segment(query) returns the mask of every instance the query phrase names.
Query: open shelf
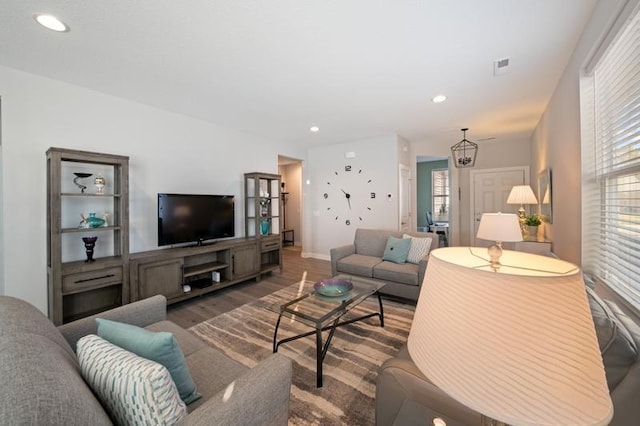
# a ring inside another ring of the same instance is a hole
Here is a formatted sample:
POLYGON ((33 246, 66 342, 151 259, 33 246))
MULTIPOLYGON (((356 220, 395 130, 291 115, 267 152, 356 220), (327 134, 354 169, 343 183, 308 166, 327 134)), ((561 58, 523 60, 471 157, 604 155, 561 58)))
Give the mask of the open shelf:
POLYGON ((100 198, 109 197, 113 197, 117 198, 120 197, 120 194, 110 194, 104 193, 106 194, 88 193, 70 193, 64 192, 59 195, 66 197, 96 197, 100 198))
POLYGON ((119 230, 122 228, 119 226, 106 226, 106 227, 84 228, 64 228, 60 231, 63 233, 83 233, 99 231, 106 231, 119 230))
POLYGON ((227 263, 215 261, 216 262, 211 262, 197 265, 184 268, 184 272, 183 274, 184 278, 193 276, 204 273, 223 269, 229 266, 227 263))

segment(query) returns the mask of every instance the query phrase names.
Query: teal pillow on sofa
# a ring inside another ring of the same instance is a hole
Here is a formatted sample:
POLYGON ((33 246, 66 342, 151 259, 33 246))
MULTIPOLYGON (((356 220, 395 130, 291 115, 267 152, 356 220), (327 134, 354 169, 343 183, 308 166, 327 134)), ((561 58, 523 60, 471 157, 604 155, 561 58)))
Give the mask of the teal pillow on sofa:
POLYGON ((400 264, 406 262, 408 254, 410 249, 411 239, 395 238, 397 237, 390 236, 387 241, 387 242, 383 256, 383 260, 384 260, 400 264))
POLYGON ((159 363, 166 367, 175 383, 181 398, 187 405, 201 397, 197 390, 188 370, 184 356, 172 333, 166 332, 154 332, 129 324, 97 318, 98 336, 121 348, 134 353, 139 356, 159 363))

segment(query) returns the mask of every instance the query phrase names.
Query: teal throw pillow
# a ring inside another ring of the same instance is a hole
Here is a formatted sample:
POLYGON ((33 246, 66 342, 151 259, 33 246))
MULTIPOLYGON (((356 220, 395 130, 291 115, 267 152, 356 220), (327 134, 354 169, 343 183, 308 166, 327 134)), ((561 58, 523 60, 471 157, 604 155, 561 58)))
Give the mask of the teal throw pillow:
POLYGON ((410 249, 411 239, 406 239, 398 238, 390 236, 387 241, 387 242, 383 256, 383 260, 384 260, 400 264, 406 262, 408 254, 410 249))
POLYGON ((188 370, 184 356, 173 334, 166 332, 153 332, 133 325, 97 318, 98 336, 121 348, 134 353, 139 356, 156 362, 166 367, 175 383, 181 398, 187 405, 201 397, 197 390, 188 370))

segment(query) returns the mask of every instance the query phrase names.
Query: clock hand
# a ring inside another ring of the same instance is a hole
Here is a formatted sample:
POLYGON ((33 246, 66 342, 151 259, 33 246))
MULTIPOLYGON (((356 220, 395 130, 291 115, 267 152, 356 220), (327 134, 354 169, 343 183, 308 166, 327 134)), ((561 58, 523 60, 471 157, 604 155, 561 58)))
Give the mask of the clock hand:
POLYGON ((351 210, 351 206, 350 201, 351 195, 342 189, 340 190, 344 193, 346 198, 348 202, 349 207, 351 210))

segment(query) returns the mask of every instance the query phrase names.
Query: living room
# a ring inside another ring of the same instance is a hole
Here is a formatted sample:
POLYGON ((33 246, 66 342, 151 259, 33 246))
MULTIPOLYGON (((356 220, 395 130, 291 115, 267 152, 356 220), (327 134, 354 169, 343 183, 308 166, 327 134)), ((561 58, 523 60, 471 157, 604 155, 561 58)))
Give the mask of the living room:
MULTIPOLYGON (((638 1, 596 0, 591 1, 525 2, 527 12, 541 7, 553 10, 573 29, 554 52, 555 68, 551 71, 520 61, 515 53, 490 50, 485 59, 490 75, 493 60, 511 55, 515 74, 518 67, 531 69, 531 80, 542 80, 545 93, 517 110, 504 110, 501 96, 485 111, 458 115, 455 122, 439 122, 444 114, 435 107, 464 109, 464 97, 478 96, 468 87, 457 88, 458 100, 451 96, 443 105, 432 105, 429 99, 423 99, 424 110, 406 112, 410 115, 428 116, 437 127, 410 138, 398 128, 377 123, 380 116, 372 105, 373 125, 346 119, 353 104, 346 102, 335 106, 337 118, 315 124, 315 116, 303 116, 304 130, 246 124, 259 114, 275 120, 275 113, 257 102, 262 98, 278 98, 279 94, 260 84, 264 76, 252 72, 244 50, 252 44, 240 36, 248 31, 242 24, 227 33, 242 38, 240 47, 202 53, 196 64, 208 65, 212 57, 240 63, 247 66, 248 81, 217 81, 209 88, 208 98, 189 96, 191 73, 201 73, 181 56, 164 55, 161 48, 137 56, 137 60, 120 64, 111 50, 96 50, 96 56, 75 58, 74 47, 64 46, 66 35, 79 45, 94 41, 72 14, 60 17, 68 22, 72 30, 54 37, 36 27, 31 15, 41 11, 35 2, 10 1, 0 21, 1 176, 0 219, 0 294, 25 299, 46 314, 47 306, 46 150, 57 147, 123 155, 130 157, 130 252, 137 253, 157 249, 157 193, 232 194, 242 199, 244 172, 278 173, 278 155, 301 161, 300 198, 302 256, 327 260, 330 248, 353 241, 355 227, 394 229, 400 221, 398 205, 398 164, 406 164, 415 176, 417 157, 428 155, 449 157, 451 146, 461 139, 460 127, 470 127, 467 137, 480 145, 474 170, 528 166, 531 186, 536 186, 538 174, 545 169, 553 170, 553 224, 544 224, 544 236, 553 243, 553 252, 561 259, 583 266, 583 241, 591 226, 586 222, 582 196, 580 77, 621 11, 634 8, 638 1), (327 205, 322 195, 328 179, 344 169, 346 163, 361 170, 364 180, 371 180, 376 203, 349 226, 326 214, 327 205), (125 92, 121 83, 136 66, 161 70, 167 65, 172 83, 164 86, 158 70, 135 82, 140 90, 125 92), (239 87, 235 98, 225 98, 221 86, 239 87), (331 124, 337 125, 350 120, 353 127, 331 132, 331 124), (317 134, 309 132, 309 126, 317 124, 321 127, 317 134), (45 51, 47 60, 33 60, 45 51), (177 61, 181 67, 168 67, 177 61)), ((321 92, 351 71, 340 65, 355 47, 349 45, 325 65, 304 57, 304 50, 289 50, 290 60, 279 64, 281 85, 292 84, 301 93, 308 88, 298 75, 311 70, 315 82, 323 73, 334 77, 325 80, 326 87, 315 88, 309 103, 315 103, 321 92)), ((470 227, 470 169, 456 169, 452 181, 457 205, 453 206, 452 245, 469 245, 474 240, 470 227)), ((466 1, 458 9, 466 9, 459 22, 447 21, 450 30, 469 25, 482 6, 466 1)), ((114 31, 112 49, 125 51, 135 45, 121 31, 114 31)), ((261 57, 261 66, 268 67, 274 47, 265 41, 252 52, 261 57)), ((390 73, 403 64, 394 56, 380 62, 379 73, 390 73)), ((242 204, 236 206, 236 236, 243 236, 242 204)), ((152 23, 170 21, 154 9, 147 31, 155 30, 152 23)), ((106 6, 91 5, 105 14, 98 24, 113 16, 106 6)), ((159 30, 158 46, 165 42, 173 30, 159 30)), ((509 47, 527 46, 527 38, 512 39, 509 47)), ((381 34, 372 43, 369 54, 375 57, 375 45, 385 43, 381 34)), ((502 40, 497 19, 492 29, 479 24, 502 40)), ((411 204, 416 205, 416 183, 411 181, 411 204)), ((313 18, 301 12, 296 17, 307 23, 313 18)), ((363 23, 365 35, 375 34, 370 25, 363 23)), ((189 14, 185 12, 175 20, 188 23, 189 14)), ((390 106, 402 116, 403 103, 390 106)), ((452 93, 443 81, 437 89, 452 93)), ((355 98, 366 85, 353 88, 355 98)), ((394 78, 400 91, 402 73, 394 78)), ((384 92, 377 95, 381 104, 387 99, 384 92)), ((418 226, 414 210, 411 228, 418 226)), ((281 20, 272 17, 271 24, 282 24, 281 20)), ((520 12, 518 18, 525 21, 528 15, 520 12)), ((469 56, 469 63, 477 64, 477 59, 469 56)), ((545 23, 537 23, 543 33, 545 23)), ((105 26, 95 31, 109 32, 105 26)))
MULTIPOLYGON (((2 228, 3 246, 1 287, 4 293, 27 299, 44 311, 47 305, 45 268, 33 268, 33 264, 46 265, 45 234, 45 152, 51 146, 126 155, 131 159, 130 186, 131 253, 156 248, 156 194, 176 192, 234 194, 240 198, 242 191, 242 173, 251 171, 278 172, 277 155, 304 160, 302 220, 301 240, 303 254, 328 257, 328 248, 352 240, 354 227, 326 226, 326 216, 314 216, 321 206, 320 188, 306 186, 306 181, 316 184, 345 163, 344 153, 353 151, 365 174, 376 174, 377 211, 364 224, 369 227, 396 227, 399 215, 385 195, 397 196, 396 177, 400 151, 406 158, 405 163, 415 171, 415 159, 421 155, 449 156, 449 148, 462 138, 458 128, 469 123, 445 123, 445 138, 408 141, 390 129, 386 135, 352 139, 347 136, 329 145, 313 142, 313 138, 329 132, 327 128, 291 139, 258 136, 190 116, 151 106, 152 100, 133 99, 126 93, 115 94, 105 86, 84 87, 88 83, 69 84, 73 70, 67 70, 68 75, 39 76, 37 70, 23 72, 19 61, 12 67, 6 61, 22 49, 17 41, 5 49, 2 71, 2 128, 3 206, 2 228), (328 158, 335 163, 324 166, 328 158)), ((563 194, 554 201, 554 223, 545 228, 546 236, 553 241, 556 255, 573 262, 580 262, 580 204, 578 196, 580 150, 577 91, 577 71, 614 6, 600 2, 594 10, 594 16, 570 61, 566 56, 567 66, 542 118, 531 135, 496 140, 482 143, 475 168, 488 168, 529 165, 533 182, 539 171, 547 167, 553 169, 555 194, 563 194)), ((462 196, 459 205, 460 245, 469 241, 467 226, 468 196, 462 196)), ((468 170, 461 169, 458 180, 461 194, 469 194, 468 170)), ((230 116, 230 108, 219 107, 221 121, 241 121, 241 116, 230 116)), ((48 35, 40 49, 54 49, 61 40, 48 35)), ((498 134, 473 128, 467 134, 470 139, 498 134)), ((17 19, 8 14, 4 31, 10 31, 17 19)), ((40 29, 27 27, 30 37, 41 37, 40 29)), ((12 8, 14 14, 30 7, 26 2, 12 8)), ((242 224, 238 217, 236 224, 239 236, 242 224)), ((589 9, 584 9, 582 20, 586 22, 589 9)), ((16 40, 10 32, 3 40, 16 40)), ((180 92, 178 83, 171 92, 180 92)), ((240 98, 229 102, 244 103, 240 98)), ((172 110, 179 111, 177 103, 172 110)))

